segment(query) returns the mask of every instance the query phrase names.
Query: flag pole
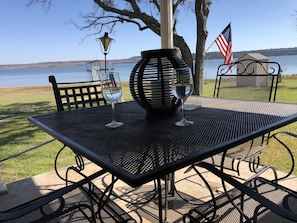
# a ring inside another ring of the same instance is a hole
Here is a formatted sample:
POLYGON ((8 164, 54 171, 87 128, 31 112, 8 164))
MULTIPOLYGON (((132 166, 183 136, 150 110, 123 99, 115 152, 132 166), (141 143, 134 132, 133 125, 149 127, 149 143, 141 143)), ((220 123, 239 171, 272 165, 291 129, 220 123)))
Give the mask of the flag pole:
POLYGON ((208 51, 215 42, 215 39, 206 50, 205 53, 208 51))

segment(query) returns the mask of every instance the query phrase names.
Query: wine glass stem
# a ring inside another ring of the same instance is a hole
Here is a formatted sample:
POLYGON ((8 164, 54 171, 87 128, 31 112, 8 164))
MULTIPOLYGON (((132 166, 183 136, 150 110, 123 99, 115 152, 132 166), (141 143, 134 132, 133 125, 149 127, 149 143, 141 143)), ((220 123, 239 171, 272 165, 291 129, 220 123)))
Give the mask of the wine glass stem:
POLYGON ((186 119, 185 118, 184 105, 184 101, 185 100, 181 99, 182 109, 181 113, 182 111, 182 120, 186 119))
POLYGON ((115 122, 115 102, 113 101, 111 102, 112 110, 112 122, 115 122))

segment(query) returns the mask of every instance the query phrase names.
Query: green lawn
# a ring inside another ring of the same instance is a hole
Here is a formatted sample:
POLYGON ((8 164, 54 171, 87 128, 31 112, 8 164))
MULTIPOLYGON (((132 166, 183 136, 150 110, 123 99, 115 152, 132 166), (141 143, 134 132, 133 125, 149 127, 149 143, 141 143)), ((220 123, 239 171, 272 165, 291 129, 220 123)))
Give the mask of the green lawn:
MULTIPOLYGON (((1 131, 0 138, 0 160, 6 157, 16 153, 35 146, 52 138, 49 135, 40 130, 28 121, 27 117, 31 115, 50 113, 56 111, 53 94, 51 87, 17 87, 13 88, 0 88, 0 127, 1 131)), ((29 177, 44 172, 52 170, 55 156, 58 150, 62 147, 61 143, 54 141, 54 142, 20 156, 0 163, 0 171, 4 180, 9 182, 29 177)), ((282 102, 297 102, 297 96, 296 92, 297 86, 297 76, 283 77, 278 90, 277 97, 277 101, 282 102)), ((264 154, 264 159, 269 162, 276 165, 278 169, 283 170, 287 169, 286 159, 281 156, 283 153, 279 151, 279 146, 272 144, 272 148, 269 152, 264 154)), ((203 96, 212 96, 214 84, 214 80, 205 80, 203 91, 203 96)), ((72 158, 72 154, 69 150, 64 153, 63 157, 60 161, 60 166, 66 166, 74 163, 72 158)), ((128 83, 123 83, 123 94, 126 101, 132 100, 129 88, 128 83)), ((292 124, 283 128, 283 130, 287 130, 296 131, 296 124, 292 124)), ((293 144, 292 139, 287 139, 288 142, 293 144)), ((296 154, 296 150, 292 151, 296 154)))

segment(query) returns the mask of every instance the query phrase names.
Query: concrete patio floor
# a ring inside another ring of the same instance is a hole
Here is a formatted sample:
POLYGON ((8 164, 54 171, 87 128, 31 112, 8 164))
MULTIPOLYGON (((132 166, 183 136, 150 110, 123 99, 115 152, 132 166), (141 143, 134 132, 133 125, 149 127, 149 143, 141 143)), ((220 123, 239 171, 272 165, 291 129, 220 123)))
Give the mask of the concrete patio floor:
MULTIPOLYGON (((0 211, 7 210, 17 205, 33 199, 41 195, 49 192, 65 185, 65 182, 58 178, 54 170, 37 176, 8 184, 8 193, 0 195, 0 211)), ((153 196, 154 186, 153 182, 146 184, 139 188, 131 188, 120 180, 115 183, 114 192, 122 198, 113 200, 134 218, 138 222, 158 222, 158 206, 155 198, 145 204, 138 204, 142 201, 153 196)), ((206 201, 210 199, 210 194, 202 180, 198 177, 194 171, 190 171, 185 174, 185 169, 175 172, 175 184, 177 189, 180 193, 184 197, 198 203, 206 201)), ((175 197, 169 196, 168 205, 167 222, 173 223, 178 222, 182 222, 182 218, 183 214, 188 212, 191 208, 195 206, 184 201, 175 193, 175 197)), ((201 171, 208 181, 212 189, 216 195, 222 193, 221 183, 219 179, 203 169, 201 171)), ((102 189, 109 185, 111 178, 111 174, 105 174, 95 180, 94 182, 96 186, 102 189)), ((292 176, 288 179, 280 183, 295 190, 296 190, 297 180, 296 176, 292 176)), ((99 167, 89 162, 86 166, 86 173, 89 174, 101 169, 99 167)), ((246 179, 250 176, 249 171, 243 171, 242 174, 246 179)), ((269 178, 272 177, 272 172, 268 171, 264 174, 269 178)), ((241 170, 248 170, 248 168, 244 163, 241 170)), ((61 172, 66 171, 63 168, 61 172)), ((279 172, 278 174, 284 174, 279 172)))

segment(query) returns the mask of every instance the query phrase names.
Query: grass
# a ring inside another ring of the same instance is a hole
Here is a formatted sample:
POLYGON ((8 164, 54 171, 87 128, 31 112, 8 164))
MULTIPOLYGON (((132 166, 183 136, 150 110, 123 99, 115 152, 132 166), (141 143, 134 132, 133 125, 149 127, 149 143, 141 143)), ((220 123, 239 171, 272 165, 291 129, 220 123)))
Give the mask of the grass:
MULTIPOLYGON (((36 127, 27 120, 27 116, 50 113, 56 111, 54 99, 51 87, 46 86, 44 87, 28 87, 0 88, 0 144, 0 160, 6 157, 37 145, 46 141, 52 139, 49 135, 36 127)), ((54 159, 58 151, 63 145, 57 141, 53 142, 15 158, 0 162, 0 171, 5 182, 10 182, 29 177, 48 171, 53 170, 54 159)), ((282 102, 297 102, 297 96, 296 92, 297 86, 297 76, 287 76, 282 78, 277 95, 277 101, 282 102)), ((287 159, 283 157, 284 152, 281 152, 279 145, 272 143, 269 152, 263 154, 264 160, 276 166, 280 170, 284 171, 288 169, 287 159)), ((70 150, 66 150, 60 161, 60 167, 66 166, 74 163, 74 159, 70 150)), ((203 96, 212 96, 214 84, 214 80, 205 80, 203 91, 203 96)), ((123 93, 125 101, 133 100, 129 88, 128 83, 123 83, 123 93)), ((281 129, 295 132, 297 124, 294 123, 281 129)), ((286 142, 293 145, 294 141, 290 138, 285 138, 286 142)), ((293 150, 293 152, 297 158, 297 149, 293 150)), ((293 174, 297 174, 296 170, 293 174)))

